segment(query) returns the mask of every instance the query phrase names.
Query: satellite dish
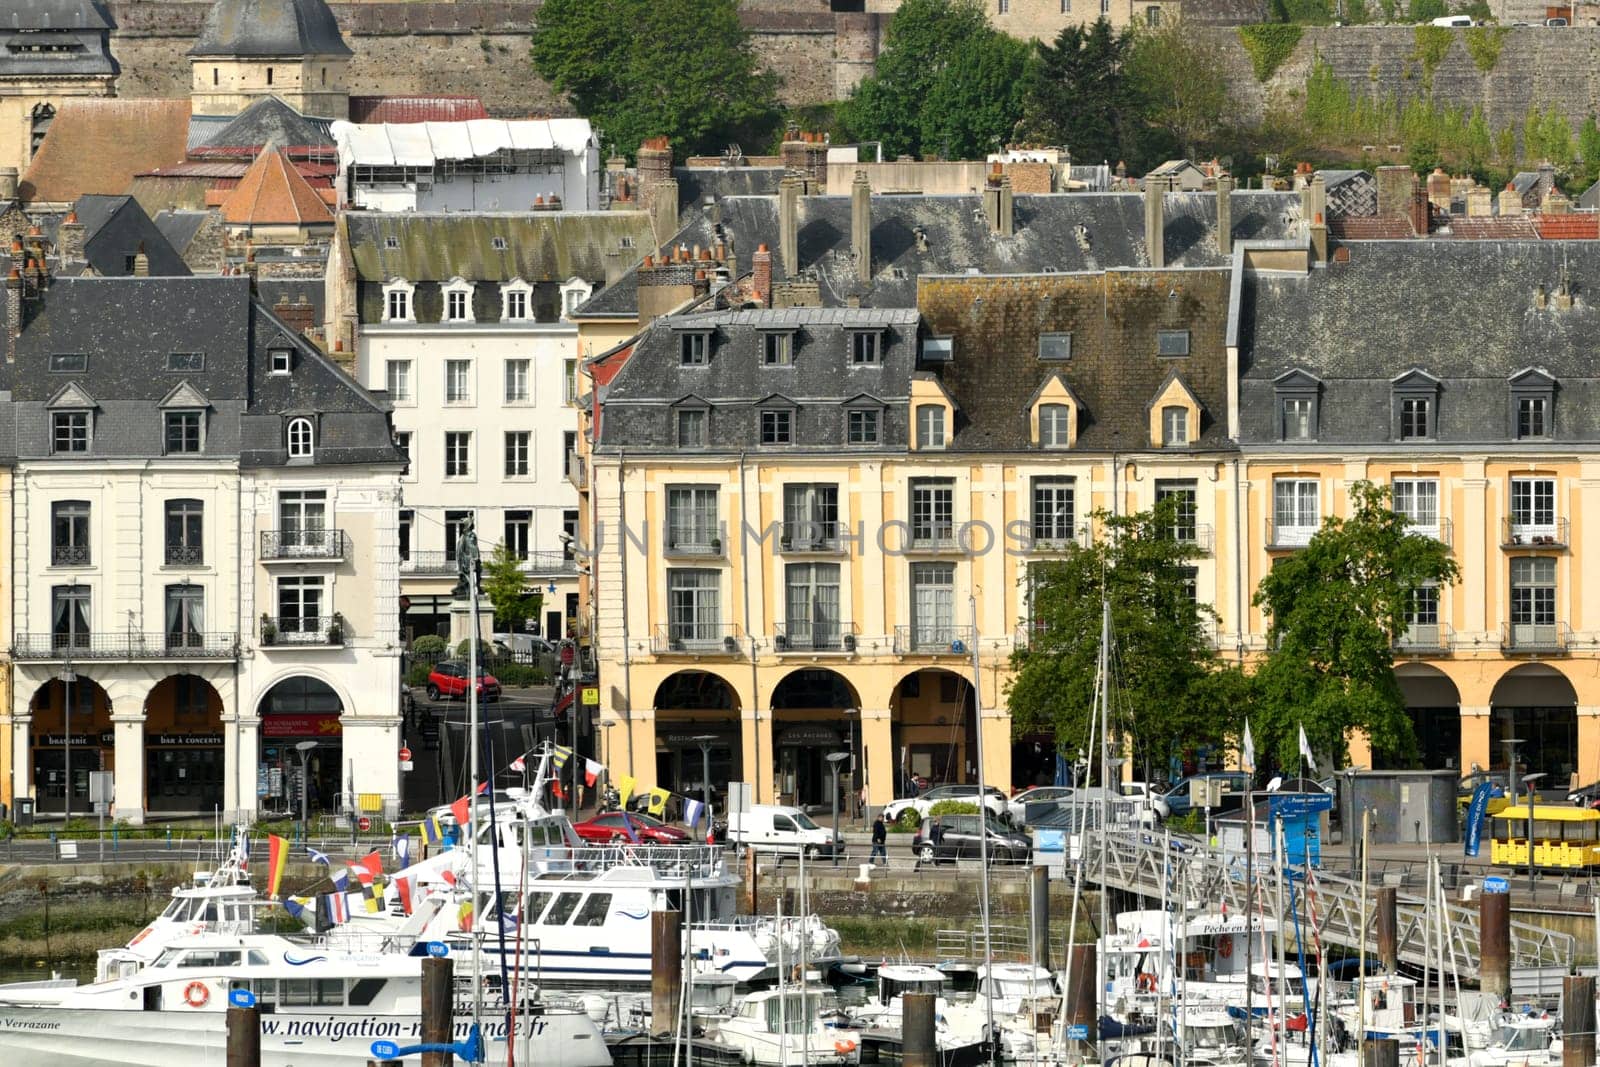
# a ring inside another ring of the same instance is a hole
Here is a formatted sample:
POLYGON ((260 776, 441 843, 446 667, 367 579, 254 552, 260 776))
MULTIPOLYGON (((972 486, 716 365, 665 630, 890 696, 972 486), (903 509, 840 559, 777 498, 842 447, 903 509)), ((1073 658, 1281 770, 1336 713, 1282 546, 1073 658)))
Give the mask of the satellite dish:
POLYGON ((1270 793, 1278 792, 1284 782, 1281 776, 1275 776, 1267 782, 1266 790, 1270 793))

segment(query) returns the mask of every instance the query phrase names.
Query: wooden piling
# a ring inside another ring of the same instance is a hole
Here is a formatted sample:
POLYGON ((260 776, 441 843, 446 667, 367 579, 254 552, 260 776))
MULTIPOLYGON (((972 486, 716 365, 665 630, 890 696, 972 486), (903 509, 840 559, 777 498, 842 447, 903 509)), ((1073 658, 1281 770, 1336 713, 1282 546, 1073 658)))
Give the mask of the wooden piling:
POLYGON ((683 949, 681 913, 677 911, 656 911, 651 914, 652 951, 652 1015, 651 1030, 654 1035, 669 1035, 675 1032, 680 1009, 683 969, 683 949))
POLYGON ((1385 973, 1393 974, 1398 972, 1397 888, 1393 886, 1380 886, 1376 892, 1376 907, 1375 922, 1377 949, 1381 968, 1385 973))
MULTIPOLYGON (((447 1044, 453 1041, 453 960, 449 957, 427 957, 422 960, 421 1019, 421 1042, 427 1044, 447 1044)), ((441 1052, 424 1052, 421 1056, 421 1067, 450 1067, 453 1061, 452 1054, 441 1052)))
POLYGON ((226 1011, 227 1038, 226 1043, 226 1067, 260 1067, 260 1032, 259 1009, 255 1007, 246 1008, 231 1006, 226 1011))
POLYGON ((1033 962, 1047 971, 1050 967, 1050 909, 1048 868, 1042 865, 1036 865, 1031 870, 1030 890, 1032 950, 1033 962))
POLYGON ((1480 987, 1484 992, 1495 994, 1503 1003, 1508 999, 1511 991, 1510 974, 1510 899, 1508 893, 1482 893, 1479 898, 1480 948, 1480 987))
POLYGON ((1098 974, 1096 947, 1092 944, 1079 944, 1072 946, 1069 967, 1070 976, 1066 993, 1066 1023, 1083 1027, 1089 1042, 1097 1040, 1099 978, 1098 974))
POLYGON ((1364 1042, 1364 1061, 1360 1067, 1399 1067, 1399 1042, 1394 1039, 1369 1039, 1364 1042))
POLYGON ((940 1061, 936 1040, 936 998, 934 994, 908 993, 902 996, 902 1067, 938 1067, 940 1061))
POLYGON ((1596 1032, 1595 978, 1588 976, 1567 976, 1564 981, 1561 1015, 1563 1026, 1563 1067, 1593 1067, 1596 1063, 1596 1032))

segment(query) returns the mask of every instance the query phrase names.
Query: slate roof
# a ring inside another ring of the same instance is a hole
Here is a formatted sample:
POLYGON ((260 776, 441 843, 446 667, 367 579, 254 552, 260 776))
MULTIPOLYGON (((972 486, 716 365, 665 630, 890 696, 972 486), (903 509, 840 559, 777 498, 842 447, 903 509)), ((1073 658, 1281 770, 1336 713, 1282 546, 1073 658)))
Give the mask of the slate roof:
POLYGON ((607 253, 617 251, 628 265, 640 259, 651 247, 649 218, 642 212, 424 213, 379 213, 351 212, 346 215, 355 268, 360 281, 384 281, 397 276, 414 282, 445 281, 458 276, 475 281, 564 281, 574 276, 600 283, 606 278, 607 253), (505 247, 495 247, 497 237, 505 247))
POLYGON ((334 221, 332 212, 291 163, 282 149, 264 150, 220 205, 223 221, 236 225, 265 225, 332 226, 334 221))
POLYGON ((783 452, 838 452, 846 447, 870 454, 905 450, 910 377, 915 367, 919 314, 913 309, 831 309, 744 310, 661 317, 635 342, 631 355, 607 388, 598 449, 675 450, 675 405, 681 401, 710 408, 708 453, 760 449, 760 411, 766 406, 793 407, 795 445, 782 447, 783 452), (880 443, 875 446, 845 446, 847 412, 857 405, 880 411, 880 443), (850 327, 882 329, 879 365, 847 368, 850 327), (686 328, 713 332, 710 362, 704 367, 683 367, 680 362, 680 336, 686 328), (776 329, 794 332, 791 366, 770 367, 763 364, 764 332, 776 329))
POLYGON ((20 190, 25 202, 70 203, 86 193, 121 194, 128 190, 134 175, 184 161, 190 105, 188 99, 105 99, 84 98, 63 100, 41 147, 23 177, 20 190))
POLYGON ((309 55, 352 55, 341 34, 334 16, 324 0, 216 0, 207 15, 196 42, 187 53, 191 56, 295 57, 309 55))
POLYGON ((689 225, 692 216, 704 211, 706 197, 718 202, 733 196, 763 196, 776 195, 780 182, 787 172, 785 167, 760 167, 746 166, 706 168, 675 167, 672 174, 678 183, 681 225, 689 225))
POLYGON ((352 95, 349 99, 349 121, 362 124, 383 123, 413 123, 429 121, 462 121, 490 117, 480 98, 473 96, 362 96, 352 95))
POLYGON ((209 131, 205 142, 194 149, 197 155, 210 155, 232 150, 254 155, 267 145, 285 148, 332 147, 333 141, 329 128, 331 120, 305 117, 276 96, 268 96, 253 103, 216 130, 209 131))
MULTIPOLYGON (((84 261, 97 274, 107 277, 130 275, 130 258, 142 250, 147 257, 150 275, 189 276, 191 272, 180 254, 135 199, 129 196, 85 195, 75 203, 73 209, 85 230, 84 261)), ((70 270, 72 265, 63 265, 63 270, 70 270)))
MULTIPOLYGON (((1015 196, 1015 236, 1007 238, 990 233, 978 196, 875 196, 872 201, 873 282, 860 296, 863 307, 911 307, 916 305, 916 278, 922 274, 979 272, 989 274, 1090 271, 1150 265, 1144 242, 1143 196, 1135 193, 1070 193, 1015 196), (926 251, 918 248, 918 230, 926 237, 926 251)), ((824 305, 839 305, 858 290, 850 239, 850 202, 847 196, 801 197, 798 224, 799 267, 816 275, 824 305)), ((710 247, 720 239, 731 243, 742 273, 760 242, 773 250, 773 282, 785 282, 779 243, 777 197, 733 197, 694 214, 670 243, 710 247)), ((1167 266, 1211 266, 1225 264, 1215 240, 1216 198, 1212 193, 1168 193, 1164 200, 1164 247, 1167 266)), ((1233 240, 1277 240, 1292 236, 1299 222, 1299 197, 1295 194, 1260 191, 1235 191, 1230 200, 1233 240)), ((634 269, 582 306, 575 318, 637 316, 637 273, 634 269)))
POLYGON ((49 402, 65 391, 88 398, 95 412, 89 457, 145 458, 163 454, 161 402, 185 384, 208 404, 203 455, 238 459, 242 466, 398 463, 385 408, 251 297, 248 277, 62 278, 45 291, 42 306, 22 332, 10 384, 15 431, 0 442, 19 459, 50 460, 49 402), (316 421, 316 446, 313 459, 288 462, 283 435, 289 417, 302 414, 316 421), (49 371, 51 354, 87 354, 87 371, 70 375, 49 371), (170 352, 204 353, 204 369, 175 372, 167 369, 170 352), (271 375, 270 348, 293 347, 292 373, 271 375))
POLYGON ((1242 296, 1240 413, 1242 444, 1279 446, 1273 379, 1298 367, 1322 379, 1316 447, 1348 443, 1381 444, 1390 441, 1391 380, 1414 367, 1441 380, 1436 441, 1415 448, 1493 445, 1512 450, 1507 379, 1532 364, 1555 377, 1554 439, 1559 442, 1594 441, 1600 434, 1600 371, 1592 355, 1600 344, 1600 243, 1535 241, 1374 241, 1350 246, 1350 261, 1306 274, 1246 274, 1242 296), (1572 308, 1558 308, 1554 295, 1566 270, 1575 295, 1572 308), (1536 307, 1536 286, 1552 294, 1544 309, 1536 307))
POLYGON ((5 10, 9 18, 0 17, 0 77, 75 76, 115 75, 121 70, 108 50, 107 35, 114 23, 96 0, 9 0, 5 10), (41 52, 28 50, 30 45, 47 42, 53 47, 70 46, 70 50, 41 52))
POLYGON ((157 213, 153 221, 171 246, 181 255, 188 247, 208 218, 210 213, 206 211, 176 210, 165 210, 157 213))

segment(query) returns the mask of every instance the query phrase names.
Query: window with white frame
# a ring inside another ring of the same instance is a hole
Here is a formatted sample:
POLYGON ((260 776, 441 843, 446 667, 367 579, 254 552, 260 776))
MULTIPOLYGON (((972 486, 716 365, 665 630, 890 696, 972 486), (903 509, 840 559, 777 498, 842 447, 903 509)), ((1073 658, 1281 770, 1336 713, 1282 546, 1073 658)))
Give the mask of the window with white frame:
POLYGON ((1513 644, 1526 646, 1554 645, 1556 638, 1556 560, 1549 556, 1536 557, 1517 557, 1510 560, 1511 587, 1510 620, 1513 644))
POLYGON ((506 478, 520 478, 530 476, 531 431, 507 431, 504 436, 504 472, 506 478))
POLYGON ((531 401, 531 360, 524 358, 506 359, 504 366, 504 402, 508 404, 522 404, 531 401))
POLYGON ((1281 431, 1283 440, 1310 440, 1314 436, 1313 427, 1313 399, 1306 397, 1287 397, 1281 400, 1282 420, 1282 427, 1281 431))
POLYGON ((592 292, 592 287, 581 284, 569 284, 561 289, 562 313, 563 317, 570 317, 588 300, 592 292))
POLYGON ((577 358, 565 358, 563 372, 564 402, 569 405, 577 403, 578 398, 578 383, 577 358))
POLYGON ((1436 478, 1395 478, 1391 485, 1392 506, 1395 513, 1405 518, 1409 532, 1436 539, 1440 537, 1439 494, 1439 484, 1436 478))
POLYGON ((1046 448, 1065 448, 1070 446, 1070 408, 1064 404, 1041 404, 1038 410, 1040 446, 1046 448))
POLYGON ((1546 477, 1519 477, 1511 479, 1510 492, 1511 532, 1514 539, 1521 539, 1528 543, 1537 543, 1539 538, 1552 537, 1556 533, 1555 479, 1546 477))
POLYGON ((950 479, 913 479, 910 484, 911 509, 910 514, 911 539, 913 544, 920 547, 931 547, 951 541, 954 536, 953 512, 954 482, 950 479))
POLYGON ((1320 526, 1320 487, 1317 479, 1279 478, 1273 482, 1273 545, 1297 547, 1307 545, 1320 526))
POLYGON ((1173 405, 1162 408, 1162 447, 1186 447, 1190 442, 1189 412, 1187 408, 1173 405))
POLYGON ((917 449, 943 449, 946 444, 945 409, 942 405, 932 404, 923 404, 916 407, 917 449))
POLYGON ((720 529, 718 512, 718 491, 716 486, 672 486, 667 489, 667 527, 669 548, 679 551, 711 551, 714 542, 720 541, 720 529))
POLYGON ((445 433, 444 445, 445 459, 445 478, 465 478, 471 475, 471 453, 472 433, 465 431, 450 431, 445 433))
POLYGON ((470 360, 449 359, 445 361, 445 403, 450 404, 469 404, 471 400, 471 373, 472 365, 470 360))
POLYGON ((89 451, 91 438, 91 412, 84 410, 52 412, 52 452, 56 454, 85 453, 89 451))
POLYGON ((1551 400, 1550 395, 1533 395, 1517 397, 1517 439, 1545 438, 1550 435, 1550 422, 1549 415, 1551 400))
POLYGON ((943 649, 950 646, 955 639, 954 564, 939 562, 919 562, 911 564, 911 650, 943 649))
POLYGON ((277 585, 277 604, 278 608, 277 629, 281 634, 319 634, 324 626, 324 578, 320 576, 289 576, 279 578, 277 585))
POLYGON ((395 431, 394 438, 396 449, 401 453, 407 468, 409 476, 416 476, 415 459, 413 452, 414 435, 412 431, 395 431))
POLYGON ((291 373, 293 365, 293 350, 286 347, 274 347, 269 350, 270 373, 274 375, 286 375, 291 373))
POLYGON ((199 648, 203 646, 204 624, 204 587, 186 582, 165 586, 165 621, 167 649, 199 648))
POLYGON ((708 431, 707 427, 708 413, 704 408, 679 409, 676 413, 676 438, 678 447, 695 449, 708 447, 708 431))
POLYGON ((1075 513, 1075 479, 1070 477, 1034 477, 1031 483, 1031 531, 1034 542, 1050 545, 1064 545, 1072 542, 1076 536, 1075 513))
POLYGON ((393 281, 384 287, 384 307, 383 322, 409 322, 413 320, 413 295, 414 287, 402 281, 393 281))
POLYGON ((287 452, 290 459, 310 459, 314 456, 315 438, 314 424, 311 419, 306 417, 296 417, 289 420, 286 431, 287 452))
POLYGON ((713 569, 670 568, 668 572, 668 590, 669 640, 678 647, 707 647, 721 644, 723 626, 720 604, 720 573, 713 569))
POLYGON ((512 557, 523 561, 528 558, 531 539, 532 510, 509 510, 504 513, 503 543, 512 557))
POLYGON ((1400 644, 1416 648, 1437 648, 1442 645, 1439 614, 1439 589, 1436 583, 1428 582, 1408 590, 1404 606, 1406 629, 1400 644))
POLYGON ((502 318, 506 321, 525 321, 531 318, 530 288, 526 283, 514 282, 502 286, 502 318))
POLYGON ((1172 540, 1187 544, 1197 544, 1199 530, 1197 522, 1198 504, 1198 485, 1195 480, 1185 479, 1157 480, 1155 487, 1155 502, 1159 504, 1169 499, 1173 501, 1173 524, 1164 531, 1172 540))
POLYGON ((1431 400, 1426 397, 1405 397, 1400 399, 1400 439, 1419 439, 1432 437, 1431 418, 1431 400))
POLYGON ((399 403, 408 403, 413 401, 412 374, 412 361, 408 359, 392 360, 386 361, 386 388, 392 402, 399 403))
POLYGON ((470 283, 457 281, 444 288, 444 320, 450 322, 471 322, 474 318, 472 303, 472 287, 470 283))

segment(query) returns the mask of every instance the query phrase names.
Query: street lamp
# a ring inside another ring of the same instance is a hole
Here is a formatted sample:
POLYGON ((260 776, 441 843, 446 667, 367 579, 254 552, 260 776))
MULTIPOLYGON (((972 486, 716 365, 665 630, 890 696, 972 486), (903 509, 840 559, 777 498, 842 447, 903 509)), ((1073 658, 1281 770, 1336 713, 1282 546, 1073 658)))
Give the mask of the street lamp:
POLYGON ((832 811, 833 839, 830 847, 834 867, 837 868, 839 863, 839 851, 838 844, 840 837, 839 826, 839 767, 842 762, 851 758, 851 752, 832 752, 825 757, 829 764, 832 775, 832 811))
POLYGON ((1543 771, 1525 775, 1520 779, 1527 791, 1528 819, 1527 856, 1530 897, 1536 897, 1534 853, 1534 831, 1535 785, 1547 776, 1543 771))
POLYGON ((702 755, 702 797, 707 819, 707 831, 711 830, 714 821, 711 799, 711 787, 709 773, 709 755, 712 743, 718 739, 713 735, 697 735, 692 739, 699 745, 702 755))
POLYGON ((70 656, 64 662, 58 677, 63 682, 64 688, 63 719, 63 741, 65 788, 64 799, 64 824, 71 819, 72 794, 72 781, 70 752, 71 744, 70 713, 71 709, 72 685, 78 679, 72 668, 70 656))
POLYGON ((298 742, 294 746, 295 750, 299 753, 302 767, 301 788, 301 824, 302 835, 308 837, 308 807, 309 773, 308 767, 309 753, 317 747, 318 742, 311 740, 298 742))

